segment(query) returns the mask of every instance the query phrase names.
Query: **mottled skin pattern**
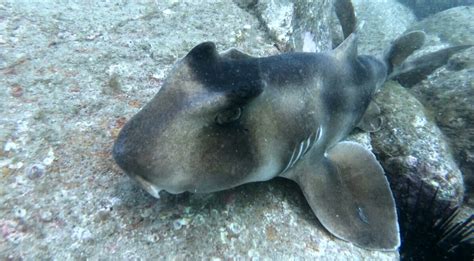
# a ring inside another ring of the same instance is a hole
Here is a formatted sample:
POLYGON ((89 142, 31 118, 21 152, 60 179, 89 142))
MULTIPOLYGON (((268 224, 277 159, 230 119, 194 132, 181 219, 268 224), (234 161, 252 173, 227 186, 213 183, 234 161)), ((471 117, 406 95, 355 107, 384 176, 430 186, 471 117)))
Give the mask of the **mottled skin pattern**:
POLYGON ((155 197, 159 197, 160 190, 176 193, 187 191, 201 193, 223 190, 250 182, 268 180, 279 175, 294 180, 300 185, 311 207, 322 224, 334 235, 366 248, 392 250, 399 246, 398 228, 393 198, 382 169, 371 152, 356 144, 339 142, 353 129, 363 116, 375 91, 385 80, 388 71, 385 63, 370 56, 357 56, 356 35, 352 34, 335 50, 324 53, 291 53, 261 58, 252 57, 233 49, 218 55, 214 43, 208 42, 198 45, 176 64, 158 93, 149 103, 124 126, 113 148, 113 156, 119 166, 155 197))

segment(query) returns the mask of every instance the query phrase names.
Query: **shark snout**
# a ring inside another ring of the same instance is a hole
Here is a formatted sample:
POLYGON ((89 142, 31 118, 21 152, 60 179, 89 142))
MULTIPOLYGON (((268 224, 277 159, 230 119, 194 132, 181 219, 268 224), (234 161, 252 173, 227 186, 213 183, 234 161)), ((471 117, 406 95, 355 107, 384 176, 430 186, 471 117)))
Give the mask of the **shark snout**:
POLYGON ((122 131, 117 139, 114 144, 112 150, 112 154, 113 158, 119 167, 128 173, 134 169, 137 169, 138 165, 138 160, 134 151, 134 146, 130 146, 129 142, 125 134, 124 136, 122 131))
POLYGON ((141 166, 138 160, 132 156, 133 154, 127 146, 124 138, 117 140, 113 147, 112 152, 113 157, 116 162, 119 166, 143 188, 149 193, 156 198, 160 198, 159 191, 164 190, 149 180, 148 174, 149 170, 141 166))
POLYGON ((125 147, 124 139, 119 137, 115 142, 112 149, 112 156, 116 163, 123 169, 127 164, 130 159, 127 159, 127 155, 128 155, 127 151, 125 147))
POLYGON ((180 193, 190 189, 189 178, 183 174, 183 169, 182 162, 175 160, 181 153, 171 150, 173 144, 169 142, 161 135, 160 128, 154 128, 146 123, 151 121, 143 121, 137 117, 130 120, 123 128, 120 132, 112 148, 112 154, 113 158, 119 167, 130 177, 139 183, 138 184, 155 197, 159 197, 159 191, 164 190, 173 193, 180 193))
POLYGON ((138 117, 133 118, 127 122, 120 132, 112 148, 112 156, 120 168, 130 175, 133 173, 140 175, 147 175, 150 171, 150 164, 154 155, 150 153, 153 149, 153 145, 150 138, 152 134, 142 120, 138 117))

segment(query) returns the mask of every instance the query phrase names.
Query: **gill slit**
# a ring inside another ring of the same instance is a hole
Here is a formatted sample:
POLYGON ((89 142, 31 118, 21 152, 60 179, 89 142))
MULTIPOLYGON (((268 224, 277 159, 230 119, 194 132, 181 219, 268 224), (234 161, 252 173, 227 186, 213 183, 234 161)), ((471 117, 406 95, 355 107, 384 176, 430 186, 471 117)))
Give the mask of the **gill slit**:
POLYGON ((321 137, 322 135, 322 130, 319 126, 315 134, 310 134, 308 138, 304 139, 296 146, 295 147, 293 151, 289 161, 286 166, 280 174, 284 173, 295 165, 297 161, 299 161, 312 147, 321 137))

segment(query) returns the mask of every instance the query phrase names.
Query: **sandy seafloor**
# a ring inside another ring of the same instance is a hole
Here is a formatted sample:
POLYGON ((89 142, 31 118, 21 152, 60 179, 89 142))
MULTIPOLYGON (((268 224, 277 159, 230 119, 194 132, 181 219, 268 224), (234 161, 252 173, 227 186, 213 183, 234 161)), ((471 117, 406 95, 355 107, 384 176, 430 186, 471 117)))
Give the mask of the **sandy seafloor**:
POLYGON ((166 257, 182 259, 195 258, 295 258, 391 260, 399 258, 397 252, 367 251, 337 239, 327 233, 317 221, 296 184, 280 179, 264 183, 256 183, 217 193, 171 195, 163 192, 161 200, 151 197, 128 178, 115 164, 111 156, 111 147, 122 125, 158 91, 167 72, 176 60, 199 42, 213 39, 221 50, 236 46, 253 55, 269 55, 277 51, 254 17, 239 8, 231 1, 137 1, 0 1, 0 258, 9 260, 58 259, 153 259, 166 257))

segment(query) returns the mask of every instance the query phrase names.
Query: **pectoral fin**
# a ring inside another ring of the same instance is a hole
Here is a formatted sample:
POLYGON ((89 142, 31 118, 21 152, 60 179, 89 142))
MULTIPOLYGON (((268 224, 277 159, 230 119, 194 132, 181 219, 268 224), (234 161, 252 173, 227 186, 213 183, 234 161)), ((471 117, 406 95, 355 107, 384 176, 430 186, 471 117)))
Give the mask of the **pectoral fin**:
POLYGON ((399 231, 394 200, 389 185, 382 168, 371 152, 354 142, 341 142, 331 149, 323 160, 317 164, 306 164, 300 171, 295 179, 302 189, 305 196, 318 219, 329 232, 342 239, 364 248, 382 250, 394 250, 398 248, 400 243, 399 231))

